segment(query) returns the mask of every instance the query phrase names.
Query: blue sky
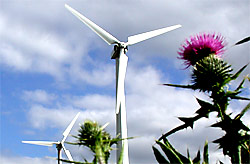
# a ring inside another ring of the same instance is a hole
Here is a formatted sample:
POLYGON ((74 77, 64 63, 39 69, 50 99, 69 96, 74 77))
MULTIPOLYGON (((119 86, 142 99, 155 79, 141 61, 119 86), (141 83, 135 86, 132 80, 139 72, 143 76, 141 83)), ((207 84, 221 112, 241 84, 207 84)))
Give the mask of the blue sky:
MULTIPOLYGON (((152 1, 148 0, 124 1, 115 1, 79 0, 61 1, 1 0, 0 5, 0 48, 1 94, 0 98, 1 106, 1 136, 0 157, 3 163, 13 164, 46 163, 55 163, 55 161, 45 157, 48 156, 56 156, 56 147, 50 148, 25 144, 21 144, 21 140, 61 140, 62 133, 79 110, 81 114, 70 134, 77 134, 78 124, 87 119, 95 120, 103 124, 111 122, 107 129, 114 137, 115 129, 115 61, 110 59, 112 47, 108 45, 63 7, 65 2, 122 41, 127 41, 128 36, 181 23, 182 28, 144 42, 129 47, 128 55, 129 60, 125 85, 128 127, 128 136, 140 136, 129 141, 130 163, 156 163, 151 147, 156 139, 163 133, 180 124, 176 116, 191 116, 199 106, 195 100, 195 96, 206 99, 205 95, 195 92, 165 87, 158 84, 171 83, 185 84, 189 82, 190 69, 184 70, 183 62, 177 59, 177 50, 187 37, 202 32, 217 32, 222 34, 228 42, 227 50, 224 57, 236 70, 250 61, 249 44, 244 44, 237 47, 231 47, 232 44, 249 35, 250 5, 248 0, 238 1, 234 0, 204 1, 152 1)), ((196 124, 193 130, 188 129, 173 135, 170 139, 178 149, 185 153, 188 146, 192 153, 202 147, 206 138, 211 142, 223 134, 218 130, 208 127, 216 119, 211 114, 211 120, 203 119, 196 124)), ((91 155, 87 150, 75 146, 67 145, 74 159, 81 160, 83 155, 91 159, 91 155)), ((210 144, 211 163, 218 159, 227 161, 217 149, 216 145, 210 144)), ((246 102, 234 102, 229 108, 229 112, 237 112, 246 105, 246 102)), ((244 118, 245 123, 250 127, 250 117, 249 112, 244 118)), ((243 94, 249 97, 249 82, 243 94)), ((243 75, 249 74, 249 68, 244 71, 243 75)), ((67 141, 75 141, 70 136, 67 141)), ((114 153, 111 160, 114 164, 114 153)), ((232 83, 232 87, 237 83, 232 83)))

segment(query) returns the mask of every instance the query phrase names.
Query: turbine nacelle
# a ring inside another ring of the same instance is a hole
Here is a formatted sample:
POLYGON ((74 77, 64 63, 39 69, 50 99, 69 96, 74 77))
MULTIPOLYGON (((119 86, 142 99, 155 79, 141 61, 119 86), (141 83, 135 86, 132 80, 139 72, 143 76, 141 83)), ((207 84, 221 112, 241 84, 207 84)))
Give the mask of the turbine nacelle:
POLYGON ((114 48, 111 54, 111 59, 115 59, 120 57, 120 51, 123 50, 125 54, 126 54, 128 50, 128 46, 124 43, 125 44, 118 44, 114 45, 114 48))

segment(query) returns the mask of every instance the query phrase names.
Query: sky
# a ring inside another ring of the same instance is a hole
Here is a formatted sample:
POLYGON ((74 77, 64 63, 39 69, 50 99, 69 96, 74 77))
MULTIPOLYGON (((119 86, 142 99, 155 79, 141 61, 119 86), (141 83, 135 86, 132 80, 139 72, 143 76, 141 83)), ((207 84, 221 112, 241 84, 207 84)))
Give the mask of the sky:
MULTIPOLYGON (((31 163, 42 164, 55 163, 55 160, 47 157, 55 157, 57 153, 55 147, 46 147, 20 143, 24 140, 46 140, 57 141, 62 138, 62 133, 76 114, 82 112, 70 134, 76 135, 80 124, 87 119, 96 121, 103 125, 107 122, 111 123, 106 129, 111 135, 115 137, 115 60, 110 59, 111 52, 113 47, 108 45, 67 10, 63 7, 66 3, 96 23, 121 41, 127 41, 127 37, 133 35, 181 23, 182 28, 129 47, 128 55, 129 59, 125 84, 128 131, 128 136, 137 138, 129 140, 129 154, 131 163, 144 164, 156 163, 152 149, 155 140, 164 133, 181 124, 177 116, 192 116, 199 106, 194 98, 198 97, 204 100, 208 100, 207 95, 189 90, 177 89, 159 85, 165 83, 186 84, 190 83, 190 69, 184 69, 183 61, 179 60, 177 52, 183 42, 190 36, 203 32, 219 33, 226 38, 228 44, 223 58, 231 64, 236 72, 244 64, 250 63, 249 44, 245 43, 239 46, 231 46, 236 42, 248 36, 250 31, 250 2, 246 0, 212 0, 194 1, 181 0, 177 1, 165 0, 129 0, 125 1, 103 0, 39 0, 35 1, 29 0, 0 0, 0 67, 1 75, 0 96, 1 108, 0 159, 3 164, 27 164, 31 163)), ((209 119, 201 119, 194 125, 194 129, 183 130, 169 137, 170 142, 181 152, 185 154, 188 147, 193 158, 198 149, 203 147, 206 138, 209 142, 210 162, 215 163, 219 160, 229 163, 229 161, 212 141, 224 135, 219 129, 208 127, 218 120, 212 113, 209 119)), ((92 156, 88 149, 66 144, 74 159, 82 162, 83 156, 90 160, 92 156)), ((235 115, 248 103, 244 101, 237 102, 233 100, 228 110, 235 115)), ((242 96, 250 97, 250 86, 247 82, 242 96)), ((250 127, 250 114, 246 113, 242 120, 250 127)), ((110 163, 115 163, 115 151, 111 155, 110 163)), ((242 74, 241 78, 250 72, 249 66, 242 74)), ((240 81, 236 81, 230 85, 233 89, 240 81)), ((70 136, 66 140, 74 142, 74 138, 70 136)))

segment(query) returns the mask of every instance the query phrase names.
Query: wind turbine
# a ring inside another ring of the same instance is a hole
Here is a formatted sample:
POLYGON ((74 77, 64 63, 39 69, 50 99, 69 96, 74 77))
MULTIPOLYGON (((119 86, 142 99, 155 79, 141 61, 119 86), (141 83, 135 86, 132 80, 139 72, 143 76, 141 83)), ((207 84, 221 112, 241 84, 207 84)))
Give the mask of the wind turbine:
POLYGON ((119 141, 117 147, 118 148, 117 155, 117 161, 118 161, 122 148, 123 150, 123 164, 129 164, 128 150, 127 131, 126 113, 125 102, 125 98, 124 83, 127 65, 128 59, 126 55, 127 49, 128 51, 128 46, 132 45, 137 43, 151 38, 165 33, 178 28, 182 25, 176 25, 156 30, 136 35, 128 37, 128 42, 122 42, 117 39, 113 36, 100 27, 84 16, 66 4, 65 3, 65 7, 73 14, 104 40, 106 42, 110 45, 114 44, 114 49, 111 55, 111 59, 116 59, 116 108, 115 106, 116 112, 116 128, 117 132, 116 132, 118 136, 124 140, 119 141))
POLYGON ((22 141, 22 143, 35 144, 35 145, 50 146, 56 145, 56 146, 58 153, 58 164, 59 164, 63 163, 60 161, 61 157, 61 149, 63 149, 67 157, 70 161, 73 161, 73 159, 71 155, 70 151, 65 148, 64 143, 72 128, 78 117, 80 113, 79 111, 77 114, 71 122, 63 133, 63 137, 61 141, 22 141))

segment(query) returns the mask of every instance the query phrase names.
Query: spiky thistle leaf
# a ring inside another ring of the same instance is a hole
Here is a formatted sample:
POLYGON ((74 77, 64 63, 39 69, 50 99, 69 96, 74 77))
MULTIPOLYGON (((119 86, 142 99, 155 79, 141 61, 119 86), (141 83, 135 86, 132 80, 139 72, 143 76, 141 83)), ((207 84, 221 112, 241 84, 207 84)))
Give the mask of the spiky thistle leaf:
POLYGON ((246 107, 242 110, 240 114, 239 114, 233 119, 237 120, 242 118, 241 117, 250 109, 250 103, 248 103, 246 107))
POLYGON ((200 115, 200 117, 204 117, 208 118, 210 112, 216 111, 215 107, 210 103, 204 101, 200 99, 196 98, 196 99, 201 107, 194 113, 198 113, 196 114, 200 115))
POLYGON ((247 37, 241 40, 234 44, 237 45, 242 44, 247 42, 250 41, 250 36, 248 37, 247 37))
POLYGON ((153 146, 152 146, 154 154, 156 159, 159 164, 169 164, 171 163, 167 160, 165 158, 160 152, 158 149, 153 146))
POLYGON ((176 153, 171 147, 167 145, 162 143, 163 142, 156 141, 156 142, 161 148, 165 154, 168 158, 168 159, 170 162, 171 163, 177 163, 181 164, 183 163, 180 158, 176 153))
POLYGON ((230 74, 232 75, 226 79, 228 80, 225 80, 225 83, 229 83, 231 81, 237 79, 235 78, 239 78, 238 77, 245 69, 248 65, 247 63, 246 65, 245 65, 238 71, 234 74, 230 74))
POLYGON ((199 149, 196 156, 193 160, 193 163, 196 164, 200 164, 200 151, 199 149))
POLYGON ((188 158, 187 158, 175 149, 169 141, 165 138, 164 140, 163 140, 165 145, 166 145, 176 153, 183 163, 188 163, 189 162, 188 158))
POLYGON ((191 85, 184 85, 170 84, 162 84, 164 85, 174 87, 181 88, 192 89, 196 89, 191 85))
POLYGON ((209 159, 208 146, 208 141, 206 140, 203 151, 203 163, 201 164, 208 164, 209 163, 209 159))

